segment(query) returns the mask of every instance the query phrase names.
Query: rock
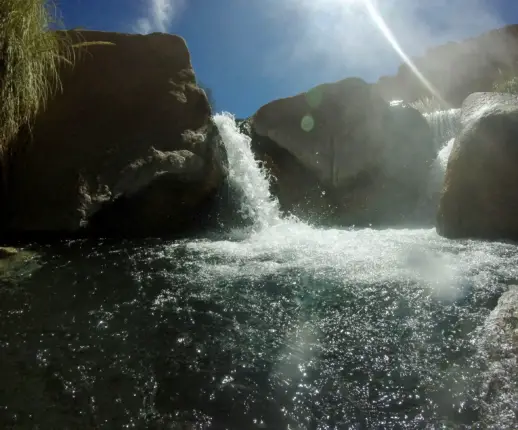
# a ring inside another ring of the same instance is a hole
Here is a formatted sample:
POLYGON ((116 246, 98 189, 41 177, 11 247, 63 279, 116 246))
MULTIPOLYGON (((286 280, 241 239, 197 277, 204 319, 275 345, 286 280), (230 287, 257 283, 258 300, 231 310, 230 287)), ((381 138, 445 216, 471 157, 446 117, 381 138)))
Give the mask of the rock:
MULTIPOLYGON (((464 99, 471 93, 485 91, 492 91, 494 83, 506 76, 514 76, 518 57, 518 25, 509 25, 460 42, 452 42, 429 49, 424 56, 411 59, 414 64, 447 103, 452 107, 460 107, 464 99)), ((431 96, 429 89, 405 62, 399 69, 395 76, 385 76, 380 78, 376 85, 378 90, 386 100, 402 99, 411 102, 431 96)))
POLYGON ((390 224, 407 222, 412 215, 419 195, 423 189, 429 167, 434 157, 432 133, 424 117, 416 110, 406 105, 390 106, 373 90, 372 86, 357 78, 350 78, 338 82, 321 85, 303 94, 274 101, 264 106, 249 120, 241 124, 241 130, 252 136, 252 148, 259 159, 263 161, 276 179, 273 189, 283 209, 298 210, 306 215, 324 216, 340 224, 390 224))
POLYGON ((11 248, 13 247, 0 247, 0 286, 6 286, 11 284, 15 285, 18 280, 26 276, 30 276, 35 270, 39 269, 38 259, 38 255, 34 252, 30 250, 11 248))
POLYGON ((488 317, 482 329, 479 347, 487 363, 487 370, 483 376, 481 418, 483 428, 518 428, 518 339, 516 335, 518 328, 518 286, 511 286, 500 298, 496 307, 488 317))
POLYGON ((476 93, 469 96, 463 103, 461 121, 461 132, 455 140, 449 159, 437 216, 437 232, 447 238, 475 238, 495 240, 518 240, 518 207, 516 196, 516 190, 518 186, 518 146, 516 138, 518 134, 518 98, 509 94, 489 93, 476 93))
POLYGON ((371 87, 360 79, 350 78, 335 83, 319 85, 306 93, 283 99, 276 100, 260 108, 255 115, 253 123, 254 130, 259 136, 267 137, 292 154, 325 185, 337 187, 345 183, 365 169, 366 164, 376 165, 382 146, 382 120, 388 109, 387 105, 371 91, 371 87))
POLYGON ((37 118, 32 131, 33 137, 14 159, 8 200, 10 212, 9 233, 16 235, 47 234, 52 235, 145 235, 180 234, 203 223, 214 198, 226 175, 226 155, 219 133, 211 118, 211 110, 204 91, 197 86, 185 40, 177 36, 157 33, 145 36, 88 31, 72 35, 87 41, 96 40, 114 42, 115 46, 89 46, 73 67, 62 70, 63 91, 51 101, 46 111, 37 118))
POLYGON ((187 150, 183 150, 164 152, 151 148, 149 156, 144 159, 140 159, 129 166, 121 172, 121 176, 114 186, 114 195, 116 199, 122 196, 133 196, 141 190, 148 187, 152 182, 165 175, 174 175, 180 180, 187 182, 194 180, 199 181, 203 179, 204 168, 204 162, 203 158, 187 150))
POLYGON ((10 247, 0 247, 0 259, 6 259, 14 256, 18 254, 18 250, 14 248, 10 247))

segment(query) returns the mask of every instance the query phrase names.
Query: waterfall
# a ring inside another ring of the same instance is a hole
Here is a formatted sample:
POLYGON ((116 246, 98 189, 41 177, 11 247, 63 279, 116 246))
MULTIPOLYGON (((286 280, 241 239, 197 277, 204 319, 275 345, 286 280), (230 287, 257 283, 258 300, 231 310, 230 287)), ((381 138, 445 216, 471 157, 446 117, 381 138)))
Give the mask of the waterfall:
MULTIPOLYGON (((282 219, 278 201, 270 192, 270 186, 267 172, 261 168, 254 156, 251 146, 251 138, 240 132, 233 115, 225 112, 214 116, 214 120, 222 137, 227 153, 229 168, 228 182, 232 204, 238 206, 231 209, 232 227, 241 227, 245 225, 256 232, 280 223, 282 219)), ((419 206, 427 207, 426 212, 435 213, 437 203, 436 198, 441 189, 447 162, 453 143, 453 139, 459 128, 460 109, 443 110, 424 115, 431 127, 438 155, 432 165, 427 189, 419 206)))
POLYGON ((255 230, 260 230, 278 223, 281 219, 278 201, 270 194, 268 176, 255 159, 251 147, 251 140, 247 135, 240 133, 233 115, 225 112, 214 116, 214 120, 222 137, 227 153, 229 168, 229 184, 233 193, 237 194, 238 202, 239 207, 238 211, 241 218, 255 230))
POLYGON ((455 137, 459 129, 461 109, 451 109, 438 111, 425 114, 424 115, 432 131, 435 145, 437 151, 441 150, 449 140, 455 137))
POLYGON ((460 125, 460 121, 461 109, 450 109, 429 113, 424 115, 432 131, 437 155, 431 167, 430 178, 428 188, 428 194, 431 196, 438 194, 442 188, 448 160, 450 154, 453 147, 455 137, 459 131, 460 125))

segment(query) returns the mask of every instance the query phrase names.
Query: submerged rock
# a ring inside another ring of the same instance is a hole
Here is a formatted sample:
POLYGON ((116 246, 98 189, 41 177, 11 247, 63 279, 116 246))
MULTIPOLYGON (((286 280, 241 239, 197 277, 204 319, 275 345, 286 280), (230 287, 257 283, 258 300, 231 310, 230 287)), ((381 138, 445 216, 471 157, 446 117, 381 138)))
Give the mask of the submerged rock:
POLYGON ((476 93, 469 96, 462 106, 461 131, 456 139, 449 159, 437 217, 437 230, 439 234, 451 238, 460 238, 503 239, 518 240, 518 207, 516 193, 518 186, 518 105, 518 98, 514 95, 495 93, 476 93))
POLYGON ((211 203, 226 175, 226 156, 222 142, 211 118, 211 110, 204 91, 197 86, 186 43, 181 37, 166 34, 135 35, 86 31, 80 33, 81 39, 113 42, 115 46, 89 46, 74 67, 62 70, 63 90, 37 119, 32 131, 33 137, 14 159, 9 192, 10 221, 7 229, 10 234, 89 235, 157 235, 182 233, 203 223, 211 203))
POLYGON ((241 124, 241 129, 252 137, 252 149, 276 179, 273 189, 284 209, 300 214, 325 215, 336 223, 364 225, 399 224, 409 222, 414 216, 415 207, 427 181, 429 168, 434 158, 434 151, 432 133, 424 117, 416 110, 406 105, 390 106, 374 91, 372 86, 357 78, 350 78, 337 82, 320 85, 305 93, 284 99, 276 100, 264 106, 249 120, 241 124))

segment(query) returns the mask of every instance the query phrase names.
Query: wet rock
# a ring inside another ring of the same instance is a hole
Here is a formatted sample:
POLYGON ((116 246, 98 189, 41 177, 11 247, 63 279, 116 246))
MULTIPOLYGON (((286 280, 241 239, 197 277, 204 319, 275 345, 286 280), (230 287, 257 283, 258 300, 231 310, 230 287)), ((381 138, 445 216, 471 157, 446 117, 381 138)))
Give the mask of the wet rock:
POLYGON ((5 259, 10 258, 18 254, 18 250, 14 248, 10 247, 0 247, 0 259, 5 259))
POLYGON ((40 267, 39 266, 37 261, 38 257, 37 253, 30 250, 12 248, 10 247, 0 247, 0 283, 3 285, 8 285, 14 283, 22 277, 30 275, 35 270, 40 267))
POLYGON ((518 185, 518 140, 518 98, 514 95, 494 93, 474 93, 463 102, 460 133, 456 138, 449 159, 437 216, 437 232, 447 238, 475 238, 495 240, 518 240, 518 200, 516 196, 518 185))

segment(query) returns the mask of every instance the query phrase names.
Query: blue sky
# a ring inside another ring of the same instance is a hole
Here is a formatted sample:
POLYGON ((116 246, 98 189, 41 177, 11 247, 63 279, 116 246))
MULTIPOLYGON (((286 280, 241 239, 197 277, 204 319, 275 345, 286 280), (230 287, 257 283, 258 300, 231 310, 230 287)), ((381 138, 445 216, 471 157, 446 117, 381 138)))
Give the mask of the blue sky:
POLYGON ((518 0, 368 0, 373 7, 369 10, 365 5, 366 0, 58 0, 66 28, 81 27, 89 29, 135 33, 162 31, 178 34, 186 39, 198 79, 213 90, 217 111, 227 110, 241 117, 250 116, 262 105, 274 99, 299 93, 319 83, 333 81, 350 76, 359 76, 368 81, 375 81, 382 75, 395 73, 401 61, 373 20, 372 9, 382 18, 404 51, 410 55, 420 54, 428 47, 447 42, 460 40, 509 23, 518 23, 518 0))

